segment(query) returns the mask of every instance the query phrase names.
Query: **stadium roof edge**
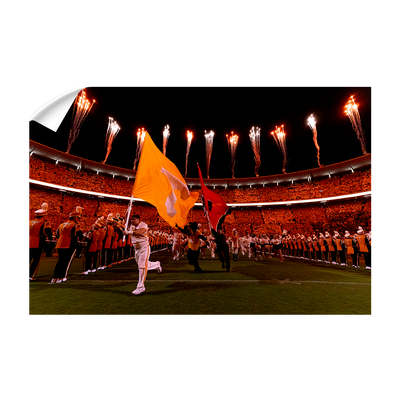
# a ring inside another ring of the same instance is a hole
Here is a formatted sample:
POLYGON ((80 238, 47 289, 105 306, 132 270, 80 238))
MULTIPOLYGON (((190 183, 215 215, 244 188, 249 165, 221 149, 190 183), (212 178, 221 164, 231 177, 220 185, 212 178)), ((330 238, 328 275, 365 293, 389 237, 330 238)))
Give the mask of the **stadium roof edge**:
MULTIPOLYGON (((204 182, 210 187, 222 187, 231 188, 251 186, 274 185, 325 178, 335 174, 341 174, 371 167, 371 153, 359 157, 333 164, 312 169, 284 174, 272 175, 258 177, 217 179, 204 179, 204 182)), ((29 156, 34 155, 51 161, 80 169, 127 179, 134 180, 136 175, 135 171, 89 160, 66 153, 30 140, 29 145, 29 156)), ((191 187, 200 187, 200 182, 198 178, 186 178, 187 185, 191 187)))

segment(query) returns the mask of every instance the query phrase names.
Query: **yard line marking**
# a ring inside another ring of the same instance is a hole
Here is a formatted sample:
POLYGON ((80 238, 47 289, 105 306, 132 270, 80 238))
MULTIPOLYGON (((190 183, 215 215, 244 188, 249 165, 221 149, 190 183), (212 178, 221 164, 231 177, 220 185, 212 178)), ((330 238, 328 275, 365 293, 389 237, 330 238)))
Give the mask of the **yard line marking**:
POLYGON ((371 283, 353 282, 341 282, 323 281, 299 281, 297 282, 306 283, 319 283, 336 284, 346 284, 363 285, 371 285, 371 283))
MULTIPOLYGON (((371 285, 371 283, 354 282, 326 281, 292 281, 287 279, 281 280, 276 279, 262 280, 254 280, 250 279, 244 280, 222 280, 200 279, 196 280, 188 279, 177 280, 171 279, 146 279, 146 282, 157 282, 180 283, 180 282, 187 283, 228 283, 278 283, 282 284, 289 283, 297 284, 306 283, 338 284, 359 285, 371 285)), ((131 280, 93 280, 73 280, 73 279, 66 282, 83 283, 89 283, 93 282, 98 283, 128 283, 137 282, 137 279, 131 280)))

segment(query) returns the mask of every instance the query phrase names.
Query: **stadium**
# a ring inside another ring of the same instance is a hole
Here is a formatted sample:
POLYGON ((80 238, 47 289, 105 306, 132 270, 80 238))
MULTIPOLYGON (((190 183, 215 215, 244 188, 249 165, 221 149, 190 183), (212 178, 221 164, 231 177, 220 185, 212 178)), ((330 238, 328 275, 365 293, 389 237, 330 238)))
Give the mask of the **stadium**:
MULTIPOLYGON (((204 185, 222 198, 231 211, 223 218, 223 228, 230 250, 230 274, 213 254, 209 243, 199 262, 204 273, 195 275, 183 249, 178 260, 172 253, 173 227, 161 217, 156 207, 140 198, 132 198, 132 190, 138 171, 74 155, 32 139, 37 131, 46 130, 39 123, 31 122, 29 148, 29 216, 31 221, 44 202, 48 204, 47 220, 50 224, 53 235, 30 282, 30 314, 290 314, 371 314, 371 154, 366 152, 360 156, 313 168, 252 177, 204 178, 204 185), (149 227, 151 251, 150 261, 161 261, 162 274, 148 273, 146 280, 146 293, 136 297, 131 294, 138 279, 138 268, 133 252, 126 243, 120 244, 107 268, 99 269, 101 258, 92 267, 93 273, 85 273, 86 251, 85 245, 76 255, 68 268, 68 278, 59 285, 50 285, 58 256, 54 247, 56 230, 78 206, 84 209, 78 223, 85 236, 100 218, 113 215, 125 220, 131 204, 133 214, 139 214, 149 227), (318 240, 319 235, 339 233, 343 240, 347 230, 354 239, 357 258, 346 252, 344 262, 339 262, 339 249, 320 251, 318 257, 315 249, 307 247, 307 238, 318 240), (235 257, 232 253, 232 233, 234 229, 240 238, 251 237, 260 239, 254 247, 243 245, 235 257), (355 239, 360 228, 368 235, 368 255, 359 249, 355 239), (283 263, 268 241, 275 236, 281 239, 283 263), (269 243, 261 245, 263 237, 269 243)), ((211 235, 203 203, 198 199, 187 215, 188 222, 197 222, 205 235, 211 235)), ((187 186, 192 193, 201 191, 201 180, 184 174, 187 186)))

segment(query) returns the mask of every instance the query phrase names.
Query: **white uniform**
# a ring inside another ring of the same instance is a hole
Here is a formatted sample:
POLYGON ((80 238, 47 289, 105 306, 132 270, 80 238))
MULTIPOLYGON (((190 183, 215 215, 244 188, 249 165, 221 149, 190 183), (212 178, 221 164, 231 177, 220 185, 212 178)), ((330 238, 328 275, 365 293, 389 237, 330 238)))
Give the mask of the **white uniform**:
POLYGON ((135 227, 133 224, 129 229, 129 231, 135 231, 141 229, 145 229, 145 232, 141 235, 131 235, 132 243, 135 250, 135 259, 137 263, 139 271, 139 278, 138 282, 137 289, 144 288, 144 283, 147 275, 147 271, 156 269, 159 273, 161 270, 160 261, 152 262, 149 261, 150 253, 150 248, 148 236, 148 225, 142 221, 135 227))

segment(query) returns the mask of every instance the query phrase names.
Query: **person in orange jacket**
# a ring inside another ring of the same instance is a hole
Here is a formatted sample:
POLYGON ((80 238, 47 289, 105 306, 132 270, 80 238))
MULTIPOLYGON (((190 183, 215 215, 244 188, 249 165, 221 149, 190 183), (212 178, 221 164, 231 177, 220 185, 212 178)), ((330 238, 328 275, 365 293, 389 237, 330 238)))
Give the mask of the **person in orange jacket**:
POLYGON ((100 230, 101 226, 99 223, 95 222, 95 223, 88 232, 83 235, 86 239, 87 243, 85 254, 85 263, 83 275, 87 275, 92 272, 96 272, 97 263, 98 247, 98 242, 101 236, 100 230))
POLYGON ((356 238, 358 243, 359 251, 364 257, 365 263, 366 265, 366 269, 371 269, 371 260, 370 251, 368 247, 370 246, 370 243, 368 239, 368 233, 364 231, 362 227, 360 226, 359 225, 356 238))
POLYGON ((352 266, 355 268, 359 268, 357 260, 357 255, 358 251, 357 242, 354 237, 350 235, 349 231, 346 230, 345 233, 344 239, 346 247, 347 254, 350 254, 352 258, 352 266))
POLYGON ((323 233, 319 233, 319 239, 318 239, 321 255, 321 262, 322 260, 322 255, 323 253, 325 257, 324 262, 328 263, 328 251, 326 248, 326 241, 324 236, 323 233))
POLYGON ((56 246, 58 253, 58 261, 55 267, 53 277, 50 283, 60 283, 67 280, 67 274, 74 257, 79 244, 78 242, 83 240, 83 234, 80 226, 78 222, 82 215, 82 210, 79 206, 74 211, 70 213, 68 221, 61 224, 57 229, 56 236, 58 239, 56 246))
POLYGON ((346 261, 346 257, 345 250, 344 240, 340 235, 338 231, 334 231, 334 235, 333 238, 336 245, 337 251, 339 255, 340 263, 340 265, 344 265, 345 266, 347 265, 346 261))
POLYGON ((313 245, 315 252, 315 257, 317 262, 323 261, 322 260, 322 258, 321 251, 318 239, 315 234, 313 234, 312 241, 313 241, 313 245))
POLYGON ((332 264, 337 264, 336 259, 336 244, 332 237, 328 231, 326 231, 325 234, 325 239, 327 244, 328 250, 329 254, 330 252, 331 260, 332 264))
POLYGON ((187 235, 188 239, 188 246, 189 248, 187 253, 187 257, 189 261, 189 264, 194 266, 194 272, 199 273, 203 272, 199 265, 199 260, 198 262, 200 252, 199 247, 200 239, 201 239, 207 242, 207 238, 202 235, 199 230, 197 222, 189 222, 183 229, 175 225, 183 234, 187 235))
POLYGON ((103 240, 102 257, 102 266, 98 268, 100 269, 104 269, 111 265, 112 261, 112 242, 114 235, 114 216, 111 212, 105 221, 105 235, 103 240))
POLYGON ((48 212, 48 203, 43 203, 40 209, 35 211, 35 218, 29 222, 29 254, 30 258, 29 277, 29 281, 34 280, 38 269, 42 253, 46 245, 46 236, 48 240, 52 240, 52 234, 51 225, 49 221, 45 218, 48 212))

